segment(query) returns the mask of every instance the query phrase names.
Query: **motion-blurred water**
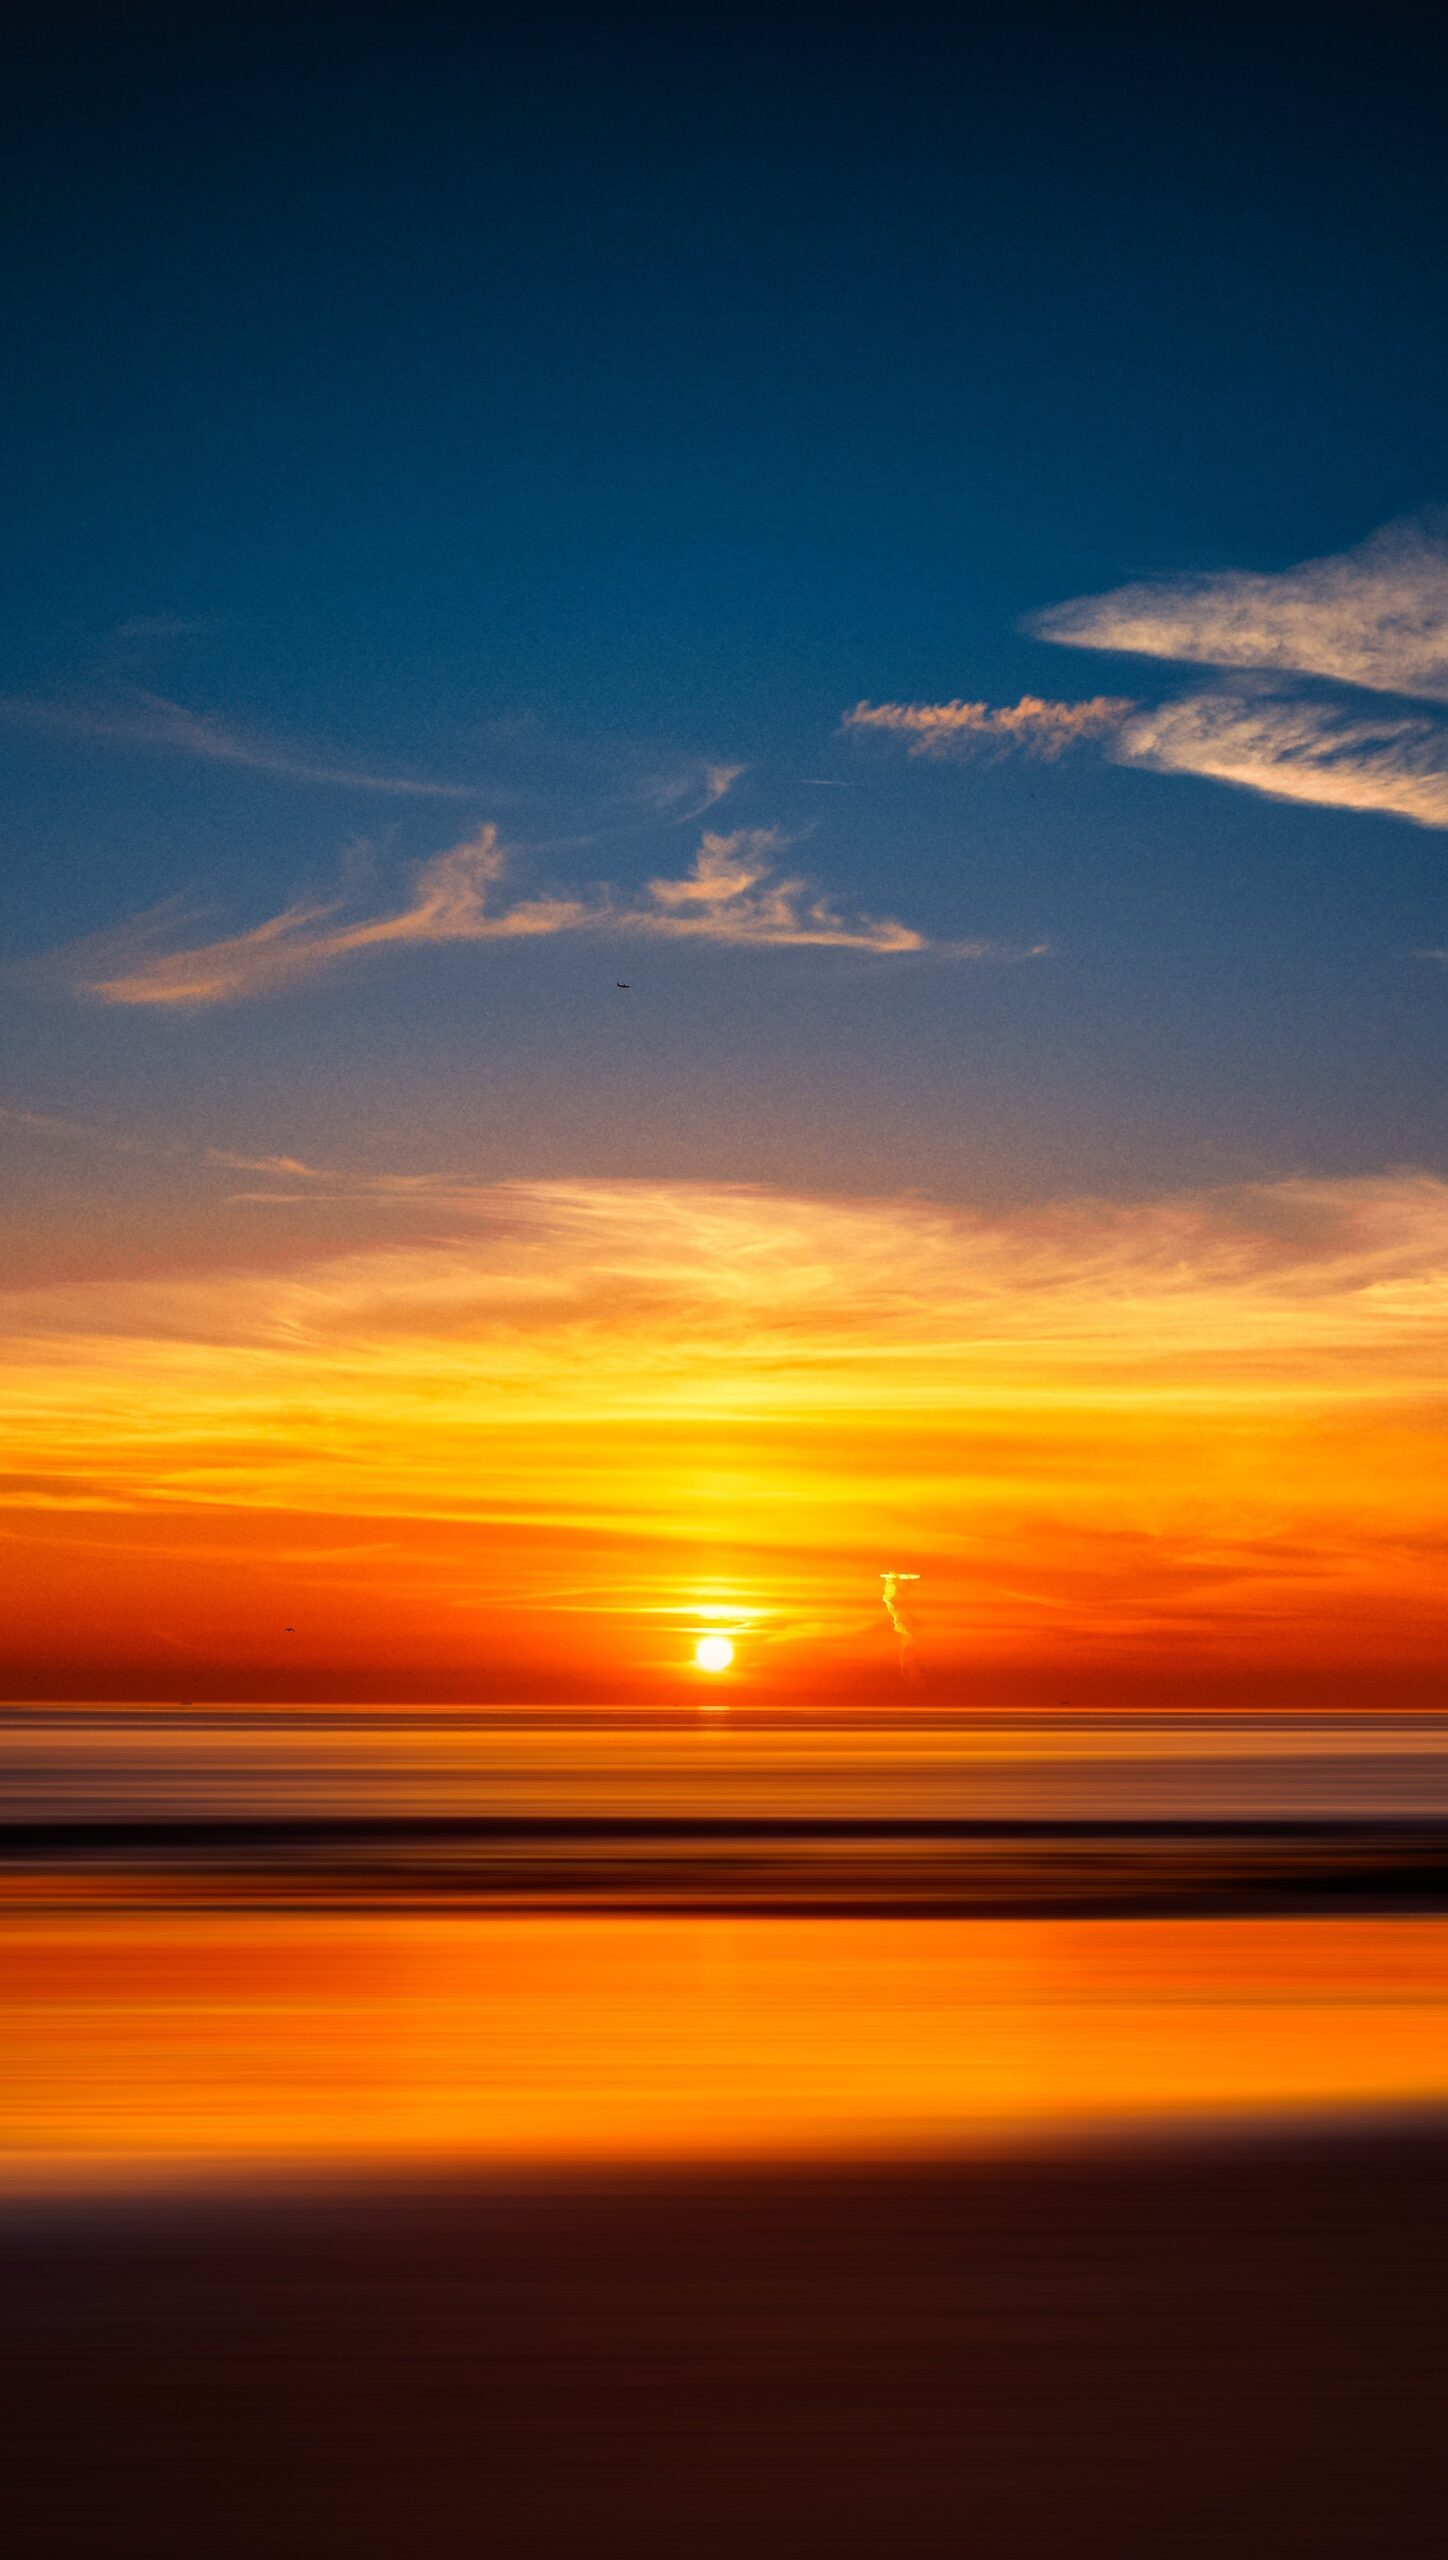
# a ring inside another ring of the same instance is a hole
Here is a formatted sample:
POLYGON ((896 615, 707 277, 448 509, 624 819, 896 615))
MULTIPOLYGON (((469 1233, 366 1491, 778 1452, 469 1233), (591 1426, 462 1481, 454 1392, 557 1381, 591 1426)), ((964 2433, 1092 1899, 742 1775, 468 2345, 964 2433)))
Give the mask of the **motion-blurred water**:
POLYGON ((1149 2560, 1164 2551, 1345 2560, 1437 2550, 1442 2515, 1443 2133, 1448 2126, 1448 1723, 1247 1718, 1123 1720, 184 1711, 12 1709, 0 1722, 0 2384, 14 2428, 5 2499, 24 2554, 246 2560, 261 2552, 458 2555, 829 2553, 1149 2560))
POLYGON ((1094 1819, 1448 1815, 1448 1717, 1317 1718, 1228 1715, 1106 1719, 865 1712, 786 1716, 733 1710, 608 1712, 89 1707, 0 1709, 0 1793, 10 1818, 266 1815, 311 1813, 776 1815, 802 1817, 1094 1819))
POLYGON ((9 1851, 0 1881, 4 1920, 5 2174, 19 2185, 430 2163, 934 2154, 1122 2128, 1432 2105, 1448 2098, 1448 1920, 1433 1906, 1303 1913, 1270 1902, 1320 1838, 1448 1816, 1448 1723, 1175 1719, 1105 1721, 576 1715, 76 1709, 11 1711, 0 1726, 9 1851), (1000 1916, 955 1917, 941 1907, 943 1862, 1002 1900, 1000 1916), (335 1836, 372 1819, 410 1824, 383 1874, 372 1834, 341 1859, 335 1836), (1039 1839, 939 1844, 929 1825, 1047 1825, 1039 1839), (1193 1876, 1208 1899, 1195 1917, 1163 1916, 1162 1897, 1193 1876), (1150 1869, 1143 1916, 1120 1917, 1120 1892, 1150 1869), (1244 1849, 1232 1825, 1251 1832, 1249 1885, 1270 1907, 1241 1909, 1244 1849), (1221 1853, 1194 1836, 1218 1823, 1232 1836, 1221 1853))

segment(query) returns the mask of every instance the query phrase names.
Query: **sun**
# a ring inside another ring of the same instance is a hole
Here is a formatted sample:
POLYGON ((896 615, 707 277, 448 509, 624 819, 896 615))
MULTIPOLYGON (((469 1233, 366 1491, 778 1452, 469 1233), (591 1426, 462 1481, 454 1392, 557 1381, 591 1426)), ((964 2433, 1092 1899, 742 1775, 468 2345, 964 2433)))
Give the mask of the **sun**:
POLYGON ((728 1669, 734 1658, 734 1646, 728 1638, 717 1634, 708 1634, 699 1639, 694 1650, 694 1662, 698 1669, 716 1675, 728 1669))

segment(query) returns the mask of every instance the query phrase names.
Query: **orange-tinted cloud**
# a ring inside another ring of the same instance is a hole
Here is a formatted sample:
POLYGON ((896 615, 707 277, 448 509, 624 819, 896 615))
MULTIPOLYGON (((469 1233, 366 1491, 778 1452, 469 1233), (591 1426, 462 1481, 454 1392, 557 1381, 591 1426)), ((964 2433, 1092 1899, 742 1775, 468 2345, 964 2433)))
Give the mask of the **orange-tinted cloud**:
MULTIPOLYGON (((892 919, 845 915, 801 877, 775 876, 775 865, 790 841, 779 829, 743 829, 726 835, 705 832, 690 873, 679 879, 655 879, 648 884, 646 905, 619 914, 617 929, 673 937, 694 937, 723 942, 850 949, 884 954, 919 951, 928 947, 925 935, 892 919)), ((983 956, 984 945, 971 946, 970 956, 983 956)))
MULTIPOLYGON (((578 900, 547 898, 521 902, 501 914, 489 913, 489 892, 502 876, 506 857, 490 824, 472 838, 423 863, 416 872, 410 903, 388 915, 346 921, 338 903, 293 905, 249 931, 195 947, 138 958, 115 972, 82 979, 86 991, 113 1003, 131 1005, 201 1005, 269 993, 361 950, 396 943, 433 943, 504 938, 553 933, 582 920, 585 910, 578 900)), ((89 965, 105 968, 105 945, 92 948, 89 965)))
MULTIPOLYGON (((653 879, 637 904, 610 887, 496 903, 507 860, 494 825, 418 866, 408 903, 384 915, 349 919, 339 902, 297 903, 245 932, 191 947, 159 952, 146 948, 146 927, 129 927, 74 954, 78 985, 108 1003, 132 1006, 198 1006, 269 994, 368 949, 387 945, 497 941, 583 931, 789 948, 835 948, 882 955, 927 949, 927 936, 893 919, 845 914, 808 880, 777 870, 789 840, 776 829, 741 829, 726 835, 705 831, 689 873, 677 879, 653 879)), ((955 957, 986 957, 988 945, 950 944, 955 957)))
POLYGON ((1052 761, 1074 744, 1111 735, 1134 706, 1128 700, 1102 696, 1080 701, 1054 701, 1028 695, 1012 706, 992 706, 982 701, 954 700, 942 703, 859 703, 843 717, 842 727, 848 732, 881 734, 904 739, 911 757, 947 760, 1017 750, 1052 761))

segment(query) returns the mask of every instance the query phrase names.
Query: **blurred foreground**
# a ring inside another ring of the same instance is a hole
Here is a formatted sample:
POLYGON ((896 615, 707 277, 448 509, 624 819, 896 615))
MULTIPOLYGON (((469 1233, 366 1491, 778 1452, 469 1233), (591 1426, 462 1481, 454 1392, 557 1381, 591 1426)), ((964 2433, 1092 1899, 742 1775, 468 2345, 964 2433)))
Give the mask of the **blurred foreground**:
POLYGON ((1257 2560, 1418 2560, 1441 2550, 1448 2453, 1442 2422, 1448 2184, 1440 2138, 1361 2138, 878 2169, 588 2176, 111 2206, 0 2222, 9 2535, 26 2560, 134 2553, 160 2560, 352 2560, 760 2555, 913 2560, 1140 2560, 1239 2553, 1257 2560))
POLYGON ((827 2553, 829 2560, 1158 2560, 1163 2553, 1333 2560, 1438 2552, 1448 2463, 1440 2421, 1448 2322, 1448 1940, 1441 1729, 1176 1727, 1058 1734, 917 1721, 905 1729, 625 1725, 51 1716, 0 1727, 10 1812, 0 1849, 0 2378, 11 2429, 6 2526, 23 2560, 615 2556, 827 2553))
POLYGON ((1448 1917, 1132 1920, 994 1920, 127 1909, 113 1898, 98 1909, 11 1916, 0 2010, 7 2088, 0 2192, 63 2193, 426 2169, 919 2157, 1198 2126, 1448 2107, 1448 1917))

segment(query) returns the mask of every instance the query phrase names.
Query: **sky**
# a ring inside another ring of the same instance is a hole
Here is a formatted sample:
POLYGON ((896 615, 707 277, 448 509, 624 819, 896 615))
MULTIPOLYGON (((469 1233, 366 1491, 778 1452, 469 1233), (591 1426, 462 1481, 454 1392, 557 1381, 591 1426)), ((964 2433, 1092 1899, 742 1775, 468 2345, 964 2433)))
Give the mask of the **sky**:
POLYGON ((16 1696, 845 1702, 1422 1705, 1440 1701, 1448 918, 1448 499, 1440 56, 1398 23, 1216 14, 1186 32, 1123 15, 887 28, 715 18, 492 30, 226 11, 57 17, 18 36, 4 118, 7 600, 0 615, 4 1505, 4 1687, 16 1696), (690 1657, 711 1629, 736 1647, 713 1689, 690 1657))

